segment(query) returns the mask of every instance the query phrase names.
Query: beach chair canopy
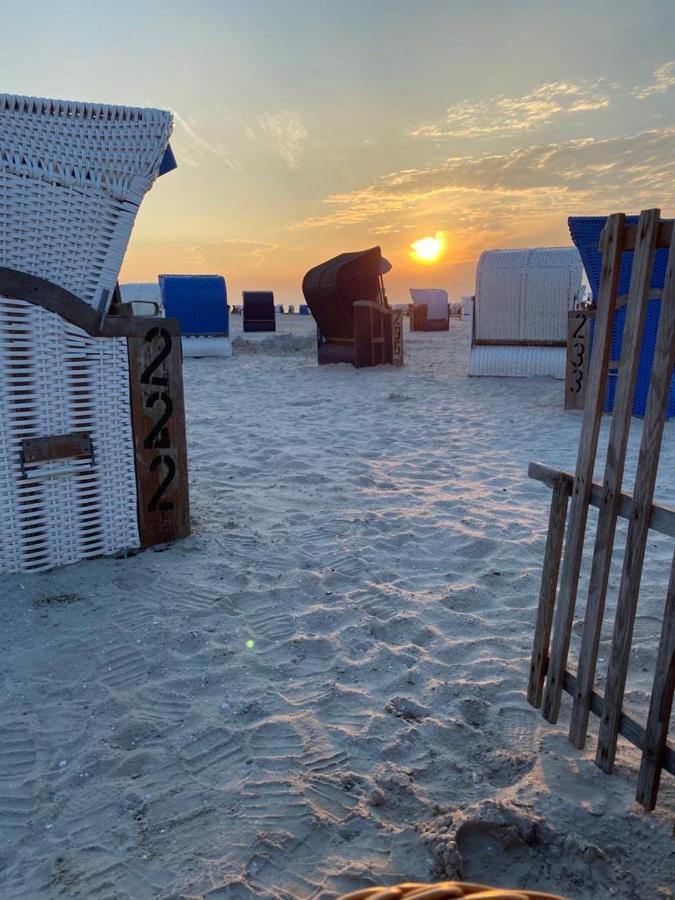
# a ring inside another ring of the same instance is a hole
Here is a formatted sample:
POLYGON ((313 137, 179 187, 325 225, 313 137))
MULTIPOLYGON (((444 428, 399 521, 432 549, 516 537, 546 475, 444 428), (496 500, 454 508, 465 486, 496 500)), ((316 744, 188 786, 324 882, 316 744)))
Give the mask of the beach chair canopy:
POLYGON ((167 317, 179 319, 182 335, 218 335, 227 336, 229 332, 229 321, 225 278, 219 275, 185 275, 163 274, 158 277, 162 300, 167 317))
POLYGON ((381 276, 382 272, 381 248, 377 246, 364 251, 343 253, 309 270, 303 280, 302 288, 305 299, 322 335, 328 340, 351 340, 353 336, 353 303, 358 300, 373 301, 384 304, 381 276))
MULTIPOLYGON (((572 239, 580 254, 590 286, 593 300, 597 303, 602 266, 602 257, 599 247, 600 237, 607 220, 606 216, 569 217, 568 224, 572 239)), ((645 415, 649 382, 656 342, 656 336, 661 306, 661 298, 653 297, 648 303, 643 332, 642 349, 640 357, 633 406, 633 415, 645 415)), ((612 337, 611 359, 620 359, 626 312, 625 304, 616 311, 612 337)), ((668 250, 663 248, 656 251, 650 287, 655 291, 663 289, 667 264, 668 250)), ((629 291, 634 252, 623 252, 619 281, 618 296, 626 295, 629 291)), ((611 373, 604 407, 609 413, 613 408, 616 375, 611 373)), ((675 375, 667 410, 668 417, 675 416, 675 375)), ((626 226, 637 225, 639 217, 634 214, 625 217, 626 226)))
POLYGON ((430 319, 443 319, 447 318, 448 312, 448 292, 442 289, 416 289, 410 288, 410 294, 414 305, 419 305, 423 304, 427 306, 427 317, 430 319))
POLYGON ((573 247, 484 251, 481 255, 476 271, 475 340, 517 344, 545 341, 566 344, 567 314, 576 305, 582 281, 582 264, 578 251, 573 247))
POLYGON ((103 313, 108 309, 139 204, 163 167, 167 171, 174 157, 166 158, 173 117, 165 111, 0 94, 0 220, 0 259, 4 266, 42 277, 66 289, 103 313))

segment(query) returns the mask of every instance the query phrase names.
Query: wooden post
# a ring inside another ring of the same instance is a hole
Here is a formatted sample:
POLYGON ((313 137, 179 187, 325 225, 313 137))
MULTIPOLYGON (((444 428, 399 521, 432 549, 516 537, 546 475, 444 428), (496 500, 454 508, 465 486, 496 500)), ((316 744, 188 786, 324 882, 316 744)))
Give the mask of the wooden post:
POLYGON ((592 480, 602 412, 611 342, 611 334, 619 280, 625 223, 625 216, 619 213, 609 217, 603 232, 603 266, 593 348, 574 484, 572 494, 567 537, 561 577, 560 595, 555 614, 554 638, 544 698, 543 715, 551 724, 558 721, 565 669, 568 655, 581 565, 592 480))
POLYGON ((168 543, 187 536, 190 532, 190 521, 184 403, 183 393, 181 337, 176 320, 149 319, 144 336, 128 338, 130 378, 131 412, 134 438, 140 539, 142 548, 168 543))
POLYGON ((588 598, 578 666, 576 687, 569 733, 571 743, 581 749, 585 744, 590 705, 615 537, 627 446, 630 432, 633 400, 660 218, 660 210, 648 210, 641 213, 638 228, 638 239, 634 256, 616 394, 611 422, 607 456, 603 482, 603 495, 598 519, 590 577, 588 598))
POLYGON ((675 556, 674 554, 667 596, 648 716, 637 788, 636 799, 649 811, 655 807, 664 760, 675 686, 675 556))
POLYGON ((399 366, 404 366, 404 352, 403 348, 404 342, 403 333, 403 309, 392 310, 392 365, 399 366))
POLYGON ((671 243, 662 299, 647 406, 644 421, 634 493, 633 513, 629 522, 606 685, 604 706, 600 726, 596 762, 604 771, 611 772, 613 768, 639 590, 649 528, 650 511, 652 504, 675 356, 675 236, 671 243))
POLYGON ((568 312, 567 331, 567 351, 564 410, 580 410, 584 407, 591 349, 590 345, 591 323, 595 317, 595 309, 588 308, 575 310, 568 312))
POLYGON ((549 524, 544 559, 537 617, 530 670, 530 677, 528 689, 528 702, 536 708, 540 708, 543 688, 549 657, 549 644, 558 580, 570 489, 570 482, 561 475, 556 475, 554 482, 549 518, 549 524))

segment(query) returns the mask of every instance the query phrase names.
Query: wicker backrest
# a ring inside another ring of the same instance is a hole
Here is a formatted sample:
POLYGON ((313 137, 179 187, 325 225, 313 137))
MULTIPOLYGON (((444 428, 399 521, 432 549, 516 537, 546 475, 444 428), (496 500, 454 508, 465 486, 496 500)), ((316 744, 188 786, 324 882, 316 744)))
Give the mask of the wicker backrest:
POLYGON ((171 115, 165 111, 0 94, 0 259, 3 265, 51 280, 103 312, 109 305, 139 204, 157 176, 167 148, 172 125, 171 115))
POLYGON ((518 341, 566 341, 567 312, 574 307, 580 291, 583 268, 578 252, 574 247, 550 248, 484 251, 480 256, 476 274, 475 335, 477 340, 518 341))

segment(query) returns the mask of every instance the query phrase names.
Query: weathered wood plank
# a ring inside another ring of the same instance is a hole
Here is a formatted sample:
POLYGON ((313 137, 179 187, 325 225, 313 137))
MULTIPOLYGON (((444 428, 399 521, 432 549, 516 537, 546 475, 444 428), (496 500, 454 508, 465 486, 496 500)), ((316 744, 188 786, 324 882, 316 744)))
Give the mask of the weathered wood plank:
MULTIPOLYGON (((673 220, 662 220, 660 224, 657 240, 656 248, 669 248, 671 243, 673 228, 673 220)), ((624 246, 625 250, 634 250, 637 242, 638 226, 626 226, 624 241, 624 246)), ((601 236, 601 246, 602 244, 602 234, 601 236)))
POLYGON ((548 665, 550 636, 558 582, 568 504, 572 483, 559 476, 554 484, 549 516, 548 530, 544 558, 537 616, 530 671, 528 690, 528 702, 536 708, 540 708, 545 677, 548 665))
MULTIPOLYGON (((645 727, 630 716, 622 712, 620 720, 620 734, 634 746, 641 750, 645 744, 645 727)), ((666 744, 664 751, 662 769, 675 776, 675 749, 666 744)), ((591 697, 591 712, 599 718, 602 714, 604 697, 593 690, 591 697)), ((566 670, 564 677, 564 691, 573 697, 576 690, 576 677, 566 670)))
POLYGON ((92 456, 92 444, 90 434, 86 432, 72 432, 72 433, 53 435, 36 438, 27 438, 22 440, 21 445, 22 464, 39 463, 59 459, 92 456))
POLYGON ((584 406, 591 349, 590 339, 591 327, 591 322, 595 317, 595 309, 588 308, 575 310, 568 312, 567 327, 568 331, 564 406, 565 410, 581 410, 584 406))
POLYGON ((662 300, 646 411, 644 421, 633 498, 633 508, 628 528, 605 691, 605 703, 600 725, 596 762, 605 772, 611 772, 614 764, 618 731, 624 695, 640 583, 649 529, 649 521, 653 498, 675 356, 675 235, 671 244, 662 300))
POLYGON ((168 543, 187 536, 190 532, 190 518, 181 350, 181 341, 151 319, 146 321, 146 332, 143 338, 135 337, 129 339, 131 413, 134 440, 140 538, 142 548, 168 543))
MULTIPOLYGON (((653 503, 649 523, 650 529, 675 538, 675 509, 653 503)), ((557 478, 562 477, 572 486, 574 478, 571 473, 555 470, 535 462, 530 462, 528 469, 528 476, 534 480, 539 481, 552 489, 555 485, 557 478)), ((622 518, 630 519, 633 506, 633 497, 622 492, 618 515, 622 518)), ((602 486, 593 481, 590 500, 592 506, 598 507, 602 497, 602 486)))
POLYGON ((660 220, 660 209, 644 210, 640 215, 637 240, 632 267, 629 297, 622 342, 622 351, 611 423, 590 577, 585 617, 577 668, 577 692, 574 698, 569 734, 570 740, 575 747, 583 748, 586 739, 591 693, 594 679, 617 523, 626 454, 631 425, 633 398, 640 354, 657 236, 660 220))
POLYGON ((392 311, 392 357, 391 361, 394 366, 404 366, 403 310, 398 309, 392 311))
POLYGON ((661 774, 667 749, 667 739, 675 687, 675 555, 674 555, 671 571, 651 696, 636 796, 637 801, 643 805, 647 811, 652 810, 656 804, 661 774))
POLYGON ((594 340, 575 477, 573 486, 558 602, 556 606, 552 646, 543 704, 543 715, 551 724, 558 720, 565 668, 569 650, 592 484, 593 471, 601 420, 611 342, 611 334, 620 270, 625 218, 622 213, 609 216, 604 232, 605 240, 599 301, 596 316, 594 340))

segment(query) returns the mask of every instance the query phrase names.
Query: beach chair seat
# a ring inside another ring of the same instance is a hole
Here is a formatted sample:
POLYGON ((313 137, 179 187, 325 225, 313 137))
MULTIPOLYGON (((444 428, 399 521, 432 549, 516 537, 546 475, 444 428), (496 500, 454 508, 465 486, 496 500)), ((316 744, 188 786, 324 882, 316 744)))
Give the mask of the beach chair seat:
POLYGON ((273 292, 269 291, 243 291, 243 332, 276 332, 276 310, 273 292))

